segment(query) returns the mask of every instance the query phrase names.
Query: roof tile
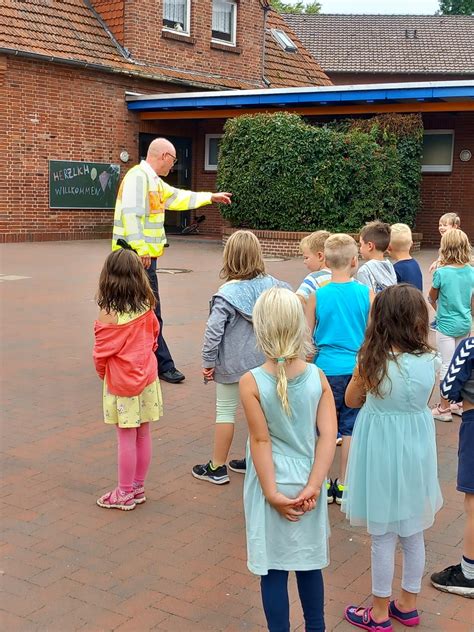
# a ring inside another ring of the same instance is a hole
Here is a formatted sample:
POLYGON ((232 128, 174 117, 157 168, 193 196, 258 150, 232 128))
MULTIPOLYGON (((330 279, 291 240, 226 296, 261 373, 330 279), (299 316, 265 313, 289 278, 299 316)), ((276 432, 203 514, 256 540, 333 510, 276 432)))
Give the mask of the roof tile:
MULTIPOLYGON (((176 82, 203 88, 244 89, 263 87, 263 82, 242 80, 221 75, 218 68, 214 73, 194 71, 185 71, 179 68, 164 66, 126 57, 124 52, 104 28, 94 13, 83 0, 4 0, 0 16, 0 48, 27 53, 33 53, 61 61, 71 61, 98 66, 108 70, 133 74, 151 79, 176 82)), ((267 27, 284 29, 299 47, 297 53, 284 52, 270 35, 266 35, 266 75, 272 87, 316 85, 326 85, 332 83, 278 13, 269 10, 267 27)), ((93 0, 95 10, 100 12, 117 39, 123 24, 123 0, 93 0)))
POLYGON ((270 83, 270 88, 328 85, 332 83, 320 66, 305 48, 302 43, 280 14, 271 9, 267 16, 267 28, 265 42, 265 77, 270 83), (270 33, 270 29, 281 29, 293 40, 297 47, 297 52, 288 52, 283 50, 270 33))
POLYGON ((393 73, 474 74, 474 16, 373 15, 287 14, 283 17, 301 39, 304 45, 327 72, 376 73, 393 73))

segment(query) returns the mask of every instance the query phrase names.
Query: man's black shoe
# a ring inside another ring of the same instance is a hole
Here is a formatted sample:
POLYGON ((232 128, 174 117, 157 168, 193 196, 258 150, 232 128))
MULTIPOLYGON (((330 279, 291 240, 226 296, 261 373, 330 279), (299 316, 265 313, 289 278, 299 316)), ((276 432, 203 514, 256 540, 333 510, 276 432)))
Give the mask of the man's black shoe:
POLYGON ((169 370, 159 374, 160 379, 170 383, 179 383, 183 381, 185 377, 180 371, 175 368, 169 370))

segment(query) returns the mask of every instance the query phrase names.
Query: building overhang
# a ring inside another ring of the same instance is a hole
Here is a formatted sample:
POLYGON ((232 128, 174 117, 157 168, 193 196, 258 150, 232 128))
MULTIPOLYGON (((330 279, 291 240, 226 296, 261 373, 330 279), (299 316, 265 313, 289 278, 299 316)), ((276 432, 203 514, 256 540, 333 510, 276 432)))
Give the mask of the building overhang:
POLYGON ((242 90, 229 90, 214 92, 192 92, 172 94, 140 95, 126 95, 128 109, 138 113, 142 119, 148 120, 159 119, 186 119, 229 118, 249 113, 272 112, 284 110, 305 115, 327 115, 393 112, 441 112, 474 111, 474 80, 461 81, 424 82, 293 88, 242 90))

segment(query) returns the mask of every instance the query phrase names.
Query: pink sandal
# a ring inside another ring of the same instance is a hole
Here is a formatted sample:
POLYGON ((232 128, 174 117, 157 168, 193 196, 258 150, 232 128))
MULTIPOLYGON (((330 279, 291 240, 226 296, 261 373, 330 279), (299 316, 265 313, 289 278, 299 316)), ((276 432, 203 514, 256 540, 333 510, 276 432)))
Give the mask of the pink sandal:
POLYGON ((134 483, 133 485, 133 489, 134 499, 136 504, 140 504, 145 503, 147 499, 146 500, 145 490, 143 485, 138 485, 134 483))
POLYGON ((393 630, 391 622, 389 618, 381 622, 376 622, 372 617, 372 607, 365 608, 354 606, 347 606, 344 615, 346 620, 353 625, 362 629, 374 632, 392 632, 393 630))
POLYGON ((136 502, 134 498, 134 492, 123 492, 118 487, 100 497, 97 501, 97 505, 104 508, 114 508, 126 511, 133 510, 136 506, 136 502))

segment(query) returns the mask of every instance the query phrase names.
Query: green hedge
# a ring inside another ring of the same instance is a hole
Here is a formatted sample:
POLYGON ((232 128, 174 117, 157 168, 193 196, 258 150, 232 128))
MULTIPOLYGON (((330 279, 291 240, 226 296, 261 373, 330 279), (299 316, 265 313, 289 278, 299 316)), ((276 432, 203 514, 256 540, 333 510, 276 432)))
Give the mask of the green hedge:
POLYGON ((402 221, 412 225, 419 206, 423 128, 420 115, 384 115, 368 119, 348 119, 324 126, 308 125, 299 115, 283 113, 241 116, 227 121, 220 147, 218 175, 218 188, 233 192, 233 204, 221 208, 222 215, 234 226, 276 230, 303 231, 326 228, 332 231, 358 231, 365 222, 377 218, 390 222, 402 221))

